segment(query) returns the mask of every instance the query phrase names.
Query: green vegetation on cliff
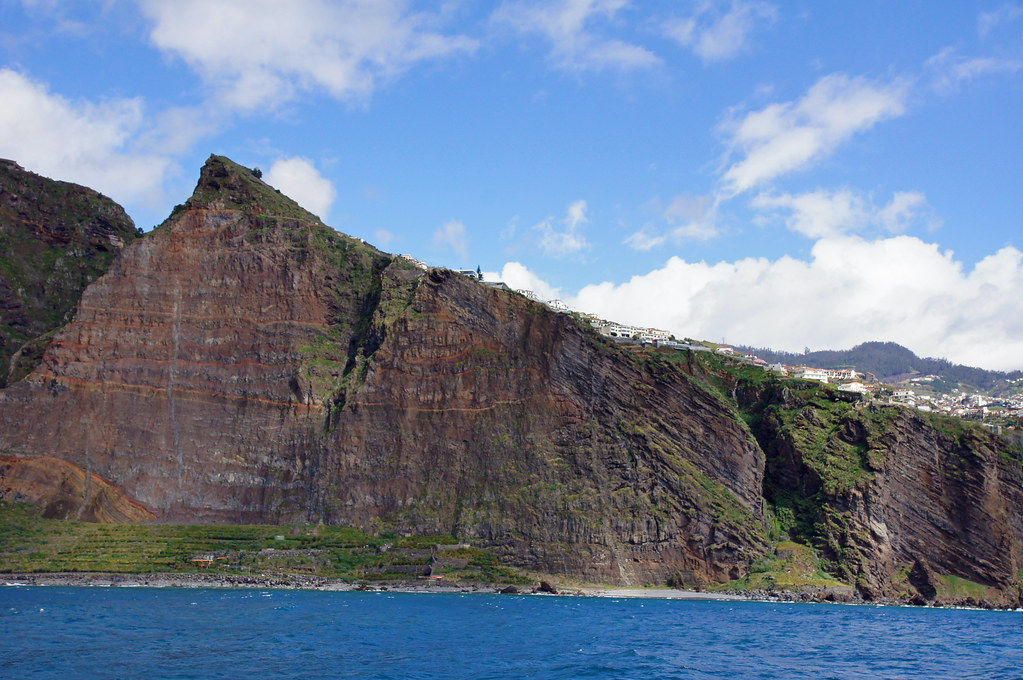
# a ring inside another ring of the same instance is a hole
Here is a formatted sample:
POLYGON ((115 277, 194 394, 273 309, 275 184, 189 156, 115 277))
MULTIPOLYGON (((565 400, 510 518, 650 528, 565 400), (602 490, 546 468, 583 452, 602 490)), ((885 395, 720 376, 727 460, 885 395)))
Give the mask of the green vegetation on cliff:
POLYGON ((183 209, 241 210, 255 217, 288 218, 317 223, 321 223, 319 218, 301 207, 298 203, 264 182, 252 171, 223 156, 211 155, 202 169, 199 182, 193 194, 184 205, 176 207, 171 218, 183 209))
POLYGON ((27 171, 13 162, 0 160, 0 388, 19 380, 34 369, 56 330, 66 323, 86 286, 106 272, 119 250, 138 236, 135 226, 119 205, 95 191, 70 183, 51 180, 27 171))
MULTIPOLYGON (((969 498, 973 484, 981 484, 987 450, 1016 469, 1020 462, 1012 449, 976 424, 942 415, 921 412, 898 405, 865 403, 826 384, 782 377, 747 364, 708 353, 680 353, 679 361, 685 361, 699 381, 733 403, 765 454, 764 495, 773 524, 770 532, 775 540, 794 540, 821 555, 819 568, 844 582, 864 585, 878 576, 873 572, 878 540, 865 524, 863 499, 871 497, 878 474, 909 462, 906 451, 910 446, 922 446, 940 459, 939 468, 950 491, 939 492, 939 498, 953 492, 969 498)), ((952 599, 967 597, 970 582, 963 576, 943 576, 934 587, 937 596, 952 599)), ((764 569, 753 563, 750 575, 734 585, 739 588, 758 588, 770 581, 778 581, 776 565, 764 569)))
POLYGON ((777 544, 773 553, 768 553, 753 562, 747 575, 716 587, 712 590, 723 591, 779 590, 790 591, 817 588, 851 587, 835 578, 823 570, 823 563, 814 550, 806 546, 790 541, 782 541, 777 544))

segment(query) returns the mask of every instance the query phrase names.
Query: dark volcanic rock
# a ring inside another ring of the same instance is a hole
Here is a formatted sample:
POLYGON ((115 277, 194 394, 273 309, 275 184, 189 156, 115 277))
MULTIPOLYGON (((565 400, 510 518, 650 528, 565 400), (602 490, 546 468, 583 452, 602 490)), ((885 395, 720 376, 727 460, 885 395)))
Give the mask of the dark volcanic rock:
POLYGON ((192 198, 160 228, 126 248, 108 272, 85 291, 73 321, 58 333, 34 374, 0 393, 0 450, 19 458, 55 456, 108 480, 162 521, 253 522, 319 521, 419 533, 448 533, 492 547, 509 561, 526 567, 627 583, 663 583, 667 573, 682 570, 710 583, 743 571, 751 556, 764 548, 761 450, 721 397, 694 382, 680 367, 647 363, 601 339, 581 323, 513 293, 498 291, 446 270, 422 270, 337 233, 227 159, 211 157, 192 198))
POLYGON ((85 287, 105 272, 121 248, 136 238, 135 226, 118 204, 93 190, 73 184, 51 180, 24 170, 14 162, 0 159, 0 388, 21 379, 38 364, 53 332, 67 321, 85 287))

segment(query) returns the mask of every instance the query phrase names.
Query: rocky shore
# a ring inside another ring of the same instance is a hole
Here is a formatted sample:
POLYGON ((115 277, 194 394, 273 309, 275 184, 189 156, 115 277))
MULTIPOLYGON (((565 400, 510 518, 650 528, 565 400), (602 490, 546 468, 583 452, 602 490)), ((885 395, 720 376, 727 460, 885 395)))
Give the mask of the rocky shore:
POLYGON ((171 574, 38 573, 28 574, 6 574, 0 581, 5 586, 126 587, 173 588, 239 588, 262 589, 417 593, 452 594, 500 594, 689 600, 778 602, 793 603, 825 603, 882 606, 919 606, 1000 610, 1014 610, 987 600, 966 599, 954 602, 921 602, 884 598, 867 601, 853 589, 845 587, 823 587, 798 590, 755 590, 725 593, 664 588, 638 588, 591 586, 571 586, 556 588, 546 581, 524 586, 466 582, 446 582, 437 579, 378 583, 353 582, 300 574, 273 575, 171 574))
POLYGON ((626 588, 595 586, 568 586, 556 587, 544 580, 528 585, 508 585, 478 582, 446 582, 440 579, 421 579, 383 583, 347 581, 302 574, 127 574, 66 572, 55 573, 7 574, 0 580, 0 584, 10 586, 121 587, 179 588, 234 588, 380 592, 548 595, 629 598, 690 599, 701 600, 747 600, 745 595, 682 590, 669 588, 626 588))

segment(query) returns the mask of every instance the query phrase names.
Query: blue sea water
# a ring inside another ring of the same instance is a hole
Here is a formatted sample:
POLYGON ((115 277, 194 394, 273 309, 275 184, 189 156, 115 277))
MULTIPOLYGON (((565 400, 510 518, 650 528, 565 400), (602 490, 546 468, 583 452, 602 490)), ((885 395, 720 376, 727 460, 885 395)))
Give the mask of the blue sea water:
POLYGON ((250 590, 114 588, 0 587, 0 678, 100 679, 105 678, 339 678, 418 679, 449 678, 728 679, 1023 678, 1023 613, 856 606, 635 599, 250 590))

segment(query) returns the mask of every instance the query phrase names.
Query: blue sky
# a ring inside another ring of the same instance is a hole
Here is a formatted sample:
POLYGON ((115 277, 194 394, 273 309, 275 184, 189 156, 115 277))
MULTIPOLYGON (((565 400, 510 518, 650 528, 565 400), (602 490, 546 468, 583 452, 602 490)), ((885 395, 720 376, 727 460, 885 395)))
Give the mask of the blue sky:
POLYGON ((617 320, 667 328, 680 335, 789 349, 844 347, 869 339, 892 339, 924 354, 994 368, 1023 368, 1023 245, 1020 241, 1023 194, 1023 3, 680 1, 579 0, 433 3, 224 0, 0 1, 0 154, 42 174, 94 186, 122 203, 140 226, 149 229, 189 195, 202 163, 211 151, 263 169, 267 179, 344 232, 437 265, 481 267, 513 284, 617 320))

